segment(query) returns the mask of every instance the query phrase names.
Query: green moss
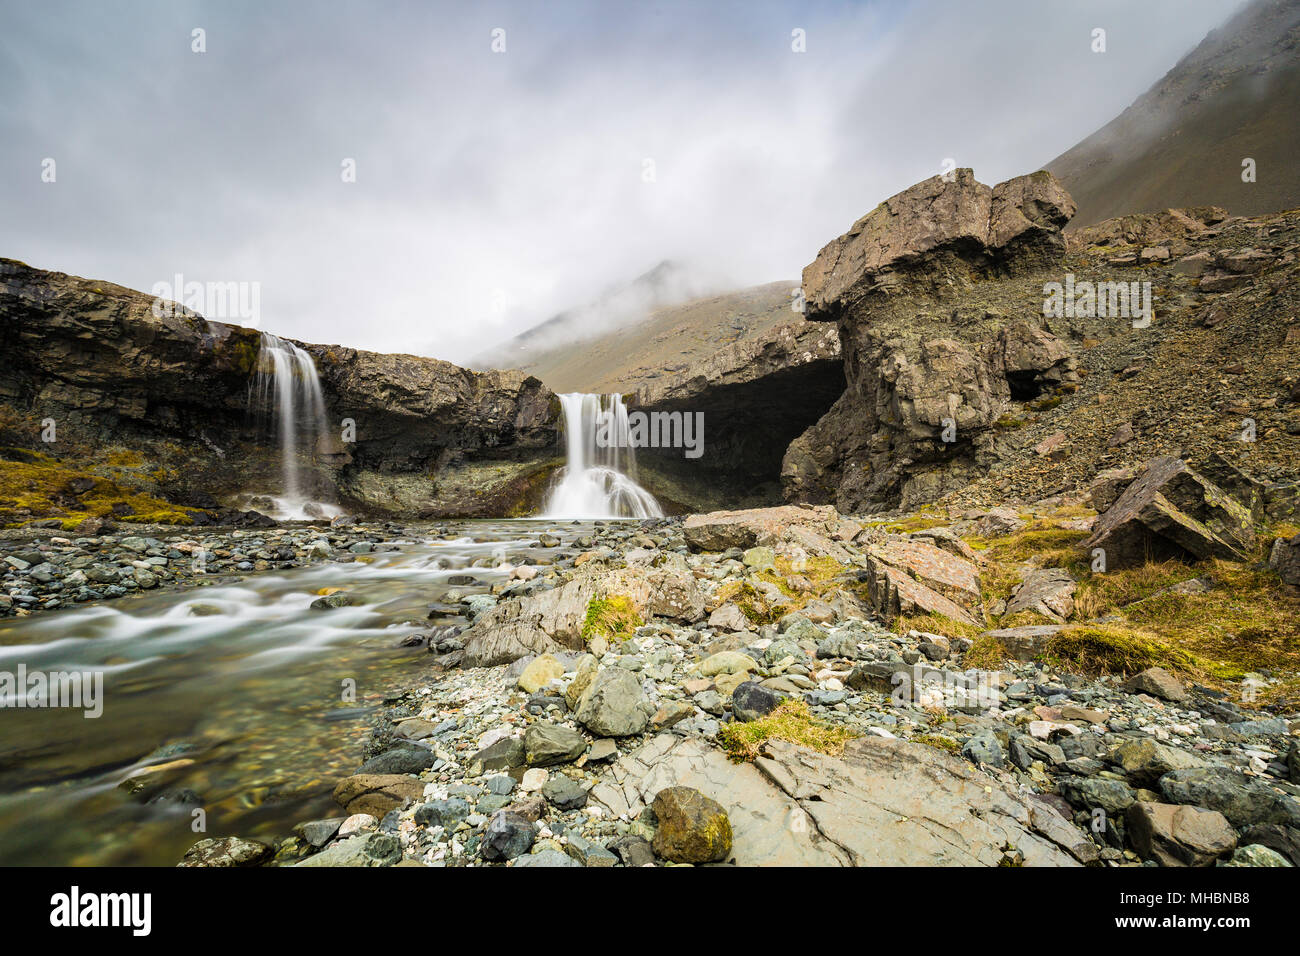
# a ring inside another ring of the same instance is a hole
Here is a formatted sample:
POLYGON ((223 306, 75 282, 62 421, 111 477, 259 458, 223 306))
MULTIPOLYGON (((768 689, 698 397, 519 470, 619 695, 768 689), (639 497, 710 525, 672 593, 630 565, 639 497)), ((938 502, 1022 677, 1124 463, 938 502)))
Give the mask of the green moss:
POLYGON ((1239 679, 1245 673, 1208 660, 1162 641, 1154 635, 1129 627, 1110 624, 1089 624, 1069 627, 1048 639, 1041 657, 1047 663, 1058 668, 1074 670, 1093 675, 1107 674, 1118 675, 1132 674, 1150 667, 1159 667, 1198 676, 1213 676, 1223 679, 1239 679))
POLYGON ((923 734, 910 738, 917 742, 951 753, 956 753, 960 752, 960 747, 955 740, 942 736, 930 734, 923 734))
POLYGON ((847 728, 829 725, 813 718, 807 704, 801 700, 788 700, 759 720, 748 722, 734 722, 724 725, 718 733, 718 741, 734 761, 752 760, 757 756, 763 743, 772 739, 784 740, 826 754, 837 755, 843 751, 845 743, 856 735, 847 728))
POLYGON ((587 642, 598 636, 604 637, 611 641, 625 639, 645 623, 629 597, 618 595, 611 595, 602 599, 592 599, 588 604, 581 634, 582 639, 587 642))

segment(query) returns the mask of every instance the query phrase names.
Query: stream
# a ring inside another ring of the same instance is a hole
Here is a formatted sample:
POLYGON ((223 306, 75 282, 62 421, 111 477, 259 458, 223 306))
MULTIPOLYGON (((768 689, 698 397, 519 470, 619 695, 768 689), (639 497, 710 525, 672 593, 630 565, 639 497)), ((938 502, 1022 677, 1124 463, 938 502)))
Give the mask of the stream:
POLYGON ((103 673, 102 715, 93 719, 74 708, 0 710, 0 865, 175 865, 190 846, 204 837, 242 836, 276 845, 299 821, 343 815, 330 794, 339 779, 355 771, 381 702, 426 679, 431 656, 423 646, 400 647, 403 636, 429 628, 429 607, 453 589, 463 595, 485 592, 508 577, 508 569, 473 567, 476 561, 520 563, 526 556, 548 564, 558 552, 538 546, 536 535, 546 530, 567 542, 591 529, 591 523, 526 520, 459 521, 456 541, 414 537, 364 563, 327 563, 186 590, 159 592, 0 623, 0 671, 95 671, 103 673), (322 611, 308 607, 324 588, 345 588, 365 604, 322 611), (120 785, 147 765, 172 764, 138 799, 120 785), (206 833, 192 830, 197 806, 206 814, 206 833), (453 587, 447 579, 470 573, 476 581, 453 587))

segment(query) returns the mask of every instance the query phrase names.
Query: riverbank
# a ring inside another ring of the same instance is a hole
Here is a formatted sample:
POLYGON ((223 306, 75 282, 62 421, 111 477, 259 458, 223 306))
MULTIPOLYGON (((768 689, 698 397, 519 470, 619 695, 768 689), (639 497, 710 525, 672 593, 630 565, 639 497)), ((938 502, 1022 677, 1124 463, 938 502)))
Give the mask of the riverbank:
POLYGON ((608 866, 713 862, 848 865, 1292 865, 1300 863, 1300 757, 1297 753, 1297 596, 1255 560, 1169 562, 1090 578, 1076 550, 1098 521, 1080 502, 1051 499, 1026 509, 917 514, 885 522, 847 519, 828 508, 784 508, 595 527, 543 568, 519 565, 488 594, 459 597, 468 624, 429 634, 432 670, 386 706, 352 772, 333 787, 337 813, 299 822, 294 835, 273 843, 214 840, 191 849, 189 864, 608 866), (1213 641, 1225 626, 1237 634, 1235 652, 1213 641), (1243 606, 1264 604, 1248 626, 1243 606), (497 666, 466 666, 506 656, 514 660, 497 666), (1182 618, 1196 620, 1196 635, 1179 629, 1182 618))

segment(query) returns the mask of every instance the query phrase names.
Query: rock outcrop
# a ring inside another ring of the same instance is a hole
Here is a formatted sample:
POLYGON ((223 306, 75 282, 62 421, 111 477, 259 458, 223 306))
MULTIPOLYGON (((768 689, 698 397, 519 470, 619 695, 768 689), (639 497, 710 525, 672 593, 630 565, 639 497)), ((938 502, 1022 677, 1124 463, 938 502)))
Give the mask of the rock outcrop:
POLYGON ((824 249, 803 273, 808 319, 838 324, 847 390, 825 416, 790 445, 783 462, 782 479, 786 500, 836 504, 843 512, 928 502, 977 475, 988 457, 986 437, 1012 402, 1077 379, 1072 349, 1025 309, 1010 315, 995 307, 970 311, 962 297, 978 283, 1029 276, 1059 265, 1066 249, 1061 229, 1075 209, 1069 197, 1052 176, 1042 171, 989 188, 963 168, 950 181, 935 176, 887 200, 824 249))
MULTIPOLYGON (((59 440, 40 449, 58 455, 70 449, 103 454, 105 449, 138 450, 162 472, 175 472, 159 489, 178 503, 193 504, 239 491, 275 489, 280 457, 274 441, 249 412, 249 383, 257 367, 261 336, 253 329, 211 321, 179 305, 155 314, 153 296, 111 284, 35 269, 14 260, 0 259, 0 398, 11 445, 52 418, 59 440)), ((356 443, 317 448, 316 463, 324 493, 336 492, 344 504, 374 512, 494 516, 530 507, 548 468, 558 463, 558 411, 549 390, 536 379, 515 371, 475 373, 435 359, 298 343, 315 357, 332 426, 353 419, 356 443)))

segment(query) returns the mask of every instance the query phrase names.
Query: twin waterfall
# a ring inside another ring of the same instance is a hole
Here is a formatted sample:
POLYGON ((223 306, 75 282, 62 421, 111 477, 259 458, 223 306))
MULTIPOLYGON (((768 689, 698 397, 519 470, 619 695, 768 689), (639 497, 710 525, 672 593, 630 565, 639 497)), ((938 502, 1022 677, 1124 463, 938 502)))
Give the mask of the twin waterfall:
MULTIPOLYGON (((664 512, 653 496, 636 482, 635 451, 629 439, 628 413, 621 396, 573 393, 558 396, 564 413, 567 459, 547 500, 543 517, 568 519, 662 517, 664 512)), ((326 517, 340 513, 336 507, 319 503, 311 495, 312 487, 303 488, 302 461, 311 462, 319 440, 327 435, 328 426, 322 389, 312 357, 298 345, 263 331, 256 372, 250 386, 249 407, 276 431, 281 453, 281 474, 279 494, 267 496, 278 518, 298 519, 326 517)))
POLYGON ((564 417, 567 459, 546 504, 544 516, 548 518, 642 518, 663 516, 663 511, 653 496, 636 482, 635 452, 629 440, 628 413, 620 395, 568 393, 559 395, 564 417))
POLYGON ((280 518, 320 517, 339 513, 337 508, 320 505, 303 492, 300 477, 300 455, 310 461, 315 452, 318 439, 325 435, 328 429, 324 397, 314 361, 308 353, 294 344, 268 332, 262 332, 257 368, 250 389, 250 408, 269 421, 277 433, 281 452, 281 485, 279 496, 270 496, 280 518))

